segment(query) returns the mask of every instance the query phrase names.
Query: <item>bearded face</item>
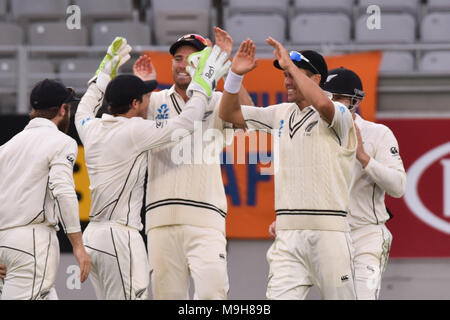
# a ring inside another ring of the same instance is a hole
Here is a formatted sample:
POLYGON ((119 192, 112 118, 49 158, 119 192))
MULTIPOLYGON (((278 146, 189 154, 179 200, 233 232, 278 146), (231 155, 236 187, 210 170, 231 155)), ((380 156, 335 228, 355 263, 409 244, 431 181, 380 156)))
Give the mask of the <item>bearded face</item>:
POLYGON ((65 105, 64 108, 66 112, 65 113, 63 117, 59 122, 57 126, 59 130, 65 133, 67 133, 69 129, 70 123, 70 105, 65 105))

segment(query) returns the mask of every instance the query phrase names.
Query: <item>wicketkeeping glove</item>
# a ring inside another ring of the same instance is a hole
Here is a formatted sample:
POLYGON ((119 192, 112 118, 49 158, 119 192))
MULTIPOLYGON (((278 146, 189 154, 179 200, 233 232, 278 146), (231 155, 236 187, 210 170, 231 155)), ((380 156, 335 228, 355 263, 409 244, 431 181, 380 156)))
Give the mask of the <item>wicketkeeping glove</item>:
POLYGON ((128 45, 126 39, 122 37, 116 37, 108 48, 107 52, 95 74, 95 76, 89 80, 88 84, 89 86, 92 82, 96 82, 98 88, 104 93, 109 82, 115 77, 120 66, 121 66, 130 59, 131 46, 128 45))
POLYGON ((190 74, 192 79, 187 89, 187 94, 190 98, 194 91, 198 91, 206 95, 209 100, 212 96, 212 93, 215 89, 218 82, 223 75, 227 73, 231 65, 231 61, 227 61, 228 54, 216 45, 213 48, 207 47, 201 51, 191 54, 188 58, 188 65, 186 69, 190 74))

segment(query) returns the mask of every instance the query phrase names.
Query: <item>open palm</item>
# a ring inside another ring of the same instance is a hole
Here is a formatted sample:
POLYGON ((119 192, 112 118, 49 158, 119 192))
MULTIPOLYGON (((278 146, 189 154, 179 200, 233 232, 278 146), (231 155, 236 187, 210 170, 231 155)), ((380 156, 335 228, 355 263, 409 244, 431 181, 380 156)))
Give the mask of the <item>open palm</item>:
POLYGON ((141 55, 138 59, 133 66, 133 71, 134 75, 138 76, 141 80, 145 81, 152 80, 156 80, 157 77, 155 68, 154 67, 149 56, 145 55, 141 55))
POLYGON ((243 42, 242 42, 238 51, 234 57, 232 61, 231 70, 238 75, 242 75, 247 73, 254 69, 257 65, 257 62, 255 58, 255 44, 249 39, 243 42))

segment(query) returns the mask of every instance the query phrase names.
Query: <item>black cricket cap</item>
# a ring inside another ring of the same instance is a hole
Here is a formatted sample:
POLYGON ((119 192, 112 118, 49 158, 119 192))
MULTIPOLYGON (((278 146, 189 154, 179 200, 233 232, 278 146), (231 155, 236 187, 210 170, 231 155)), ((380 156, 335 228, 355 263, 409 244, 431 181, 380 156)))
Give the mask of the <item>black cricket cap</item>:
POLYGON ((133 100, 139 98, 143 95, 148 93, 152 91, 156 88, 158 84, 156 80, 146 81, 141 80, 140 78, 134 75, 130 74, 124 74, 116 76, 112 81, 111 80, 108 84, 105 91, 105 98, 110 107, 118 107, 130 105, 133 100))
POLYGON ((37 83, 36 83, 31 92, 30 97, 30 104, 33 109, 38 110, 46 109, 54 107, 58 107, 65 103, 68 103, 81 100, 75 96, 75 92, 70 88, 66 88, 62 83, 55 80, 45 79, 37 83))
POLYGON ((169 50, 170 54, 174 56, 178 48, 184 45, 188 45, 193 47, 199 51, 203 50, 207 45, 206 39, 203 37, 197 34, 188 34, 179 38, 176 42, 172 44, 169 50))
MULTIPOLYGON (((327 64, 325 60, 322 55, 315 51, 311 50, 306 50, 302 51, 297 51, 298 54, 299 53, 309 60, 309 63, 305 60, 301 59, 300 62, 293 58, 292 51, 290 53, 291 59, 295 65, 299 68, 307 70, 315 74, 321 74, 321 79, 320 84, 322 85, 326 81, 328 74, 328 69, 327 64)), ((273 63, 276 68, 283 70, 280 66, 278 60, 275 60, 273 63)), ((293 51, 295 53, 296 51, 293 51)))
POLYGON ((363 88, 361 80, 357 74, 351 70, 342 67, 330 70, 326 82, 322 85, 322 89, 331 93, 336 94, 341 94, 353 96, 356 98, 362 99, 364 96, 363 88))

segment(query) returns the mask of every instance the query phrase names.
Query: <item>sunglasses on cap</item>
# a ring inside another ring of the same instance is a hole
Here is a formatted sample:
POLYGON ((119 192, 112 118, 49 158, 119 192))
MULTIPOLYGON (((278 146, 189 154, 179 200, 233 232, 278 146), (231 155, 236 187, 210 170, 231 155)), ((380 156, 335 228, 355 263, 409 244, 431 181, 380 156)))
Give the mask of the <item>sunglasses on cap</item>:
POLYGON ((204 39, 201 35, 195 34, 188 34, 181 37, 176 41, 179 41, 189 39, 195 39, 199 41, 206 46, 207 46, 207 42, 205 38, 204 39))
POLYGON ((309 59, 308 59, 299 52, 297 51, 290 51, 289 55, 291 60, 294 61, 299 62, 304 61, 315 70, 316 73, 320 75, 321 74, 313 64, 311 63, 309 59))

